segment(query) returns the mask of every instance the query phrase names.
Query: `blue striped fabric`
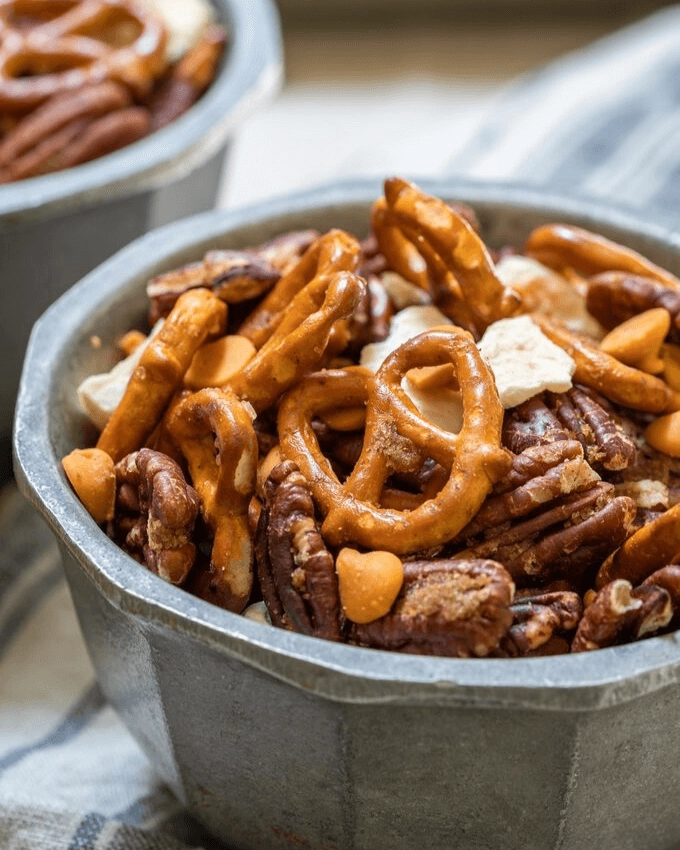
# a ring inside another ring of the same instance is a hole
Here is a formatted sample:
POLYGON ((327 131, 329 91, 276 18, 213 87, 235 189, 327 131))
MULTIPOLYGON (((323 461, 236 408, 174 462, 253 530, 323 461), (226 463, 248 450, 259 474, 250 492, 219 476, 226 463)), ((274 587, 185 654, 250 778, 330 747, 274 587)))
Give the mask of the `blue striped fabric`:
POLYGON ((174 850, 190 847, 224 850, 224 846, 211 837, 184 811, 169 790, 160 783, 139 748, 105 700, 94 679, 62 573, 58 551, 45 524, 10 485, 0 499, 0 847, 21 850, 174 850))
POLYGON ((486 179, 510 180, 608 200, 651 213, 671 225, 680 222, 680 155, 677 142, 680 125, 680 6, 673 6, 519 80, 507 90, 464 147, 446 167, 447 174, 486 179))

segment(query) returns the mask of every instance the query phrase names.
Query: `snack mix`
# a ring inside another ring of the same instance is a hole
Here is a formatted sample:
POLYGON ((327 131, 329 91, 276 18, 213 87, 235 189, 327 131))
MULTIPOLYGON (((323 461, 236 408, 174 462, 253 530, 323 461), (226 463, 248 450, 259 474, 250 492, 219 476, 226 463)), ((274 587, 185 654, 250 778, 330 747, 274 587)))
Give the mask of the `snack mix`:
POLYGON ((540 656, 597 649, 672 631, 680 619, 680 280, 627 248, 578 227, 550 223, 532 231, 522 251, 485 248, 472 210, 428 196, 405 180, 391 178, 371 214, 372 235, 361 241, 343 230, 295 232, 249 250, 213 250, 198 262, 149 280, 149 335, 133 329, 118 341, 124 358, 109 373, 88 377, 78 389, 81 405, 101 432, 96 447, 73 451, 62 462, 69 481, 92 516, 124 550, 154 573, 211 603, 285 629, 350 644, 414 653, 466 657, 540 656))
POLYGON ((202 95, 214 79, 227 37, 222 27, 215 23, 209 0, 0 0, 0 184, 66 169, 108 154, 159 130, 186 112, 202 95))

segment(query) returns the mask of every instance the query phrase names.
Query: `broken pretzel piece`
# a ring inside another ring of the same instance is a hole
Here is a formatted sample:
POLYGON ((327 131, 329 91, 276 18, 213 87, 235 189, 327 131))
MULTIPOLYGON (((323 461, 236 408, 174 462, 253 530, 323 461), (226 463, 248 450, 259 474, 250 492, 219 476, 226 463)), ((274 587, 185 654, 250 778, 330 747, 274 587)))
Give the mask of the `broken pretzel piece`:
POLYGON ((223 332, 226 320, 227 307, 214 295, 206 289, 189 290, 181 296, 159 332, 148 344, 131 377, 122 399, 99 437, 97 447, 108 453, 116 462, 128 454, 140 448, 157 425, 172 396, 179 387, 196 352, 209 337, 223 332))
MULTIPOLYGON (((633 250, 582 228, 564 224, 547 224, 536 228, 530 235, 525 245, 525 252, 550 268, 560 271, 567 267, 587 276, 594 275, 605 272, 624 272, 657 280, 669 288, 680 292, 680 280, 633 250)), ((601 317, 594 312, 596 319, 601 317)))
POLYGON ((181 399, 170 413, 167 424, 169 434, 186 459, 193 485, 200 497, 202 515, 213 536, 210 566, 191 577, 192 590, 201 597, 238 614, 246 606, 252 589, 253 573, 253 554, 248 522, 248 510, 251 497, 255 492, 258 455, 258 445, 250 412, 233 393, 227 390, 205 389, 181 399))

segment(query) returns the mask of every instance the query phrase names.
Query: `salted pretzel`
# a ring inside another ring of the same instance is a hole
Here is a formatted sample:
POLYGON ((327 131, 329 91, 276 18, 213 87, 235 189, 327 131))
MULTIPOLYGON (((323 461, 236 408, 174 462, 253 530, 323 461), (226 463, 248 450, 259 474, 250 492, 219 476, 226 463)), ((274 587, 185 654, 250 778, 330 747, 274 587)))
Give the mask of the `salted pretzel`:
POLYGON ((162 21, 135 0, 0 0, 0 107, 3 111, 22 114, 31 110, 52 96, 89 84, 112 80, 126 84, 137 97, 145 96, 165 66, 166 29, 162 21), (131 42, 120 46, 111 46, 106 40, 115 37, 116 28, 127 24, 139 31, 131 42))
POLYGON ((249 401, 258 413, 269 407, 276 399, 308 373, 320 366, 332 332, 339 322, 351 316, 366 291, 364 280, 349 271, 316 277, 300 291, 289 305, 284 317, 272 335, 249 363, 228 383, 238 396, 249 401))
POLYGON ((673 390, 662 380, 635 368, 627 366, 598 348, 596 344, 576 334, 565 327, 535 314, 533 319, 549 339, 569 354, 577 365, 573 377, 575 381, 597 391, 614 403, 636 410, 652 413, 662 413, 680 409, 680 393, 673 390))
POLYGON ((638 253, 607 238, 578 227, 562 224, 548 224, 536 228, 528 237, 525 247, 526 254, 535 258, 545 265, 559 271, 568 268, 587 276, 613 271, 624 272, 653 279, 676 291, 680 291, 680 279, 648 260, 638 253))
POLYGON ((123 397, 99 437, 97 448, 107 452, 116 462, 142 446, 159 422, 164 411, 179 386, 198 348, 211 336, 224 331, 228 307, 208 289, 193 289, 182 294, 158 334, 149 343, 131 377, 123 397))
POLYGON ((474 516, 493 484, 510 469, 510 456, 500 445, 503 412, 493 378, 469 334, 455 326, 445 331, 430 331, 412 339, 388 357, 374 377, 365 369, 330 370, 307 377, 285 395, 280 405, 278 423, 282 454, 295 463, 310 484, 311 491, 324 516, 322 535, 332 546, 355 543, 368 548, 406 554, 439 546, 454 536, 474 516), (462 429, 459 434, 447 432, 423 419, 401 387, 401 380, 411 368, 452 363, 461 389, 464 408, 462 429), (326 410, 366 405, 366 428, 362 452, 354 470, 342 485, 321 451, 311 421, 326 410), (431 458, 448 471, 448 479, 440 491, 412 510, 396 510, 380 506, 380 498, 388 478, 397 471, 419 468, 425 458, 431 458))
POLYGON ((258 457, 258 444, 250 412, 230 390, 205 389, 191 395, 176 405, 168 417, 167 430, 187 461, 193 485, 200 498, 202 515, 214 535, 209 569, 193 578, 192 587, 202 598, 238 613, 246 606, 251 591, 253 576, 253 550, 247 515, 250 498, 255 491, 258 457))
POLYGON ((248 317, 238 330, 239 335, 249 338, 258 349, 262 347, 288 315, 289 306, 298 293, 315 279, 322 278, 336 272, 356 272, 360 254, 360 245, 354 237, 341 230, 334 229, 316 239, 290 271, 283 276, 265 298, 248 317))
POLYGON ((429 196, 412 184, 398 178, 385 180, 385 197, 375 204, 372 215, 372 226, 381 250, 391 267, 413 283, 432 292, 435 301, 450 318, 480 335, 491 322, 516 314, 520 308, 520 297, 500 281, 495 272, 493 262, 483 242, 469 223, 442 200, 429 196))

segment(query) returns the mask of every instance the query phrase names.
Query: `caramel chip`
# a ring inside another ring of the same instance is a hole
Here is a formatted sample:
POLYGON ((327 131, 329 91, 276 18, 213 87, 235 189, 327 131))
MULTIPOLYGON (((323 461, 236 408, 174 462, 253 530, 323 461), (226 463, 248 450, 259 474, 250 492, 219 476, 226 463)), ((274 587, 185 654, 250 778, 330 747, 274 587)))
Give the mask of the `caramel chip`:
POLYGON ((658 418, 647 427, 644 433, 644 436, 648 444, 653 448, 663 453, 672 457, 680 457, 680 411, 678 411, 658 418))
POLYGON ((627 365, 637 367, 655 374, 663 370, 663 366, 659 367, 659 350, 670 329, 671 317, 665 308, 654 308, 636 315, 614 328, 600 343, 601 350, 627 365))
POLYGON ((99 524, 113 520, 116 492, 116 479, 113 459, 105 452, 95 448, 81 450, 77 448, 61 460, 64 471, 76 494, 95 521, 99 524))
POLYGON ((184 385, 191 389, 196 390, 212 387, 222 387, 252 359, 257 351, 251 341, 244 337, 237 335, 229 335, 204 345, 196 352, 184 378, 184 385))
POLYGON ((361 624, 372 622, 388 613, 399 593, 403 583, 403 564, 396 555, 385 551, 374 551, 363 554, 351 548, 342 548, 336 559, 336 570, 338 577, 340 597, 344 612, 348 619, 361 624))

